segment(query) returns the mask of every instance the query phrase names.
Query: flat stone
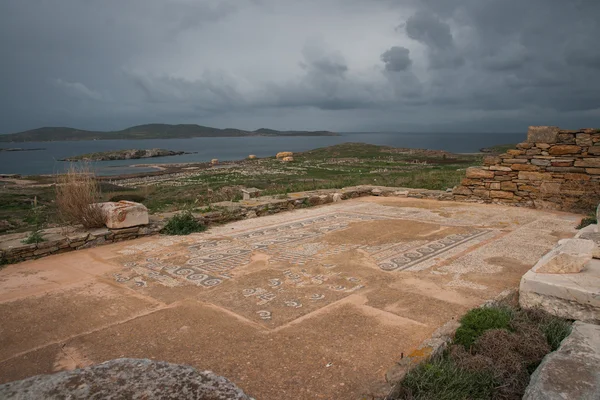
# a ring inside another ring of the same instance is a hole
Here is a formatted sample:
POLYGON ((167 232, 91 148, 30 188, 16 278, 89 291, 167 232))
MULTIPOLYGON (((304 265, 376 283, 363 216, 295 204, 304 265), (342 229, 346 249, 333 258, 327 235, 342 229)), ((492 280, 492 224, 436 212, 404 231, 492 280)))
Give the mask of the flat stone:
POLYGON ((550 173, 535 172, 521 171, 517 177, 521 180, 548 180, 552 179, 552 174, 550 173))
POLYGON ((581 153, 582 150, 580 146, 576 145, 556 145, 551 147, 548 151, 550 155, 560 155, 573 154, 577 154, 581 153))
POLYGON ((576 321, 573 325, 571 334, 562 342, 558 350, 546 356, 533 374, 523 398, 525 400, 561 400, 570 399, 593 400, 600 399, 600 326, 576 321))
POLYGON ((453 194, 458 195, 463 195, 468 196, 472 194, 473 194, 472 190, 465 186, 457 186, 457 187, 453 189, 453 194))
POLYGON ((529 126, 528 132, 527 143, 557 143, 558 137, 560 131, 559 127, 553 126, 529 126))
POLYGON ((31 399, 62 399, 81 400, 93 398, 100 399, 119 398, 142 399, 157 399, 252 400, 244 392, 228 380, 209 371, 202 372, 188 366, 153 361, 145 359, 117 359, 90 367, 48 375, 39 375, 23 380, 0 385, 0 398, 31 399))
POLYGON ((501 171, 510 172, 513 170, 509 167, 493 165, 491 167, 490 165, 490 170, 495 171, 501 171))
POLYGON ((600 322, 600 260, 594 259, 587 263, 584 269, 579 274, 544 274, 529 270, 521 279, 519 293, 519 303, 521 307, 528 309, 540 308, 551 314, 564 318, 596 323, 600 322))
POLYGON ((494 171, 484 170, 482 168, 476 167, 468 167, 466 171, 466 177, 469 178, 477 178, 490 179, 494 177, 494 171))
POLYGON ((582 239, 590 240, 594 242, 595 246, 592 254, 593 258, 600 259, 600 232, 598 232, 598 224, 592 224, 580 229, 575 238, 582 239))
POLYGON ((540 159, 532 159, 531 162, 533 165, 542 166, 549 166, 551 165, 551 161, 550 160, 540 159))
POLYGON ((587 158, 579 160, 576 160, 574 164, 575 167, 594 168, 600 168, 600 157, 596 158, 587 158))
POLYGON ((119 229, 142 225, 146 225, 149 223, 148 212, 147 208, 143 204, 127 201, 121 201, 119 202, 114 202, 98 203, 102 208, 106 215, 106 226, 111 229, 119 229))
POLYGON ((592 259, 592 253, 594 249, 594 242, 590 240, 580 239, 566 239, 560 241, 558 246, 557 246, 541 258, 532 269, 535 272, 549 274, 569 274, 578 273, 582 270, 586 263, 592 259))
POLYGON ((340 193, 334 193, 332 197, 332 200, 335 204, 335 202, 339 202, 342 201, 342 194, 340 193))

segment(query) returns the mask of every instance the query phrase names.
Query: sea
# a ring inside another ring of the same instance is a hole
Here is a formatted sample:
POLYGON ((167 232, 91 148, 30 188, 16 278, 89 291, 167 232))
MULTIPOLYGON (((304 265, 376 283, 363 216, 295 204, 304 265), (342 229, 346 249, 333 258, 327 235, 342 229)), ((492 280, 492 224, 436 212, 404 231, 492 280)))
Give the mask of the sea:
POLYGON ((0 151, 0 174, 38 175, 60 173, 68 167, 69 163, 57 160, 88 153, 110 151, 125 149, 144 149, 157 148, 194 153, 177 156, 144 159, 95 162, 91 166, 97 174, 106 176, 155 171, 153 167, 131 167, 137 164, 156 164, 204 162, 217 158, 221 161, 240 160, 251 154, 261 157, 274 156, 277 152, 284 151, 299 152, 349 142, 357 142, 398 147, 443 150, 455 153, 476 153, 482 148, 495 145, 522 142, 526 136, 522 133, 424 133, 365 132, 361 133, 343 133, 339 136, 307 137, 243 137, 174 139, 120 140, 9 143, 0 143, 1 148, 41 149, 33 151, 0 151))

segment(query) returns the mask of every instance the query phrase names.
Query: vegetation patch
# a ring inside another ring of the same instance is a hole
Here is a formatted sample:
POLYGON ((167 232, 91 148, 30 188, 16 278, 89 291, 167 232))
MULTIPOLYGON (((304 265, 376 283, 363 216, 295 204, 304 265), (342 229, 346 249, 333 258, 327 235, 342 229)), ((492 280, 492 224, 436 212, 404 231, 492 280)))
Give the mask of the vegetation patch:
POLYGON ((184 211, 172 217, 165 226, 161 232, 168 235, 186 235, 197 232, 201 232, 206 230, 206 226, 197 220, 190 211, 184 211))
POLYGON ((403 381, 398 384, 387 400, 423 400, 492 399, 513 400, 521 399, 529 382, 530 376, 537 367, 546 354, 557 349, 561 341, 569 335, 571 327, 570 322, 550 315, 538 310, 523 310, 504 307, 488 307, 471 310, 461 321, 462 325, 457 331, 454 342, 440 358, 421 364, 407 374, 403 381))
POLYGON ((577 229, 582 229, 588 226, 593 224, 597 224, 597 219, 596 214, 597 213, 593 212, 588 215, 589 216, 584 217, 576 228, 577 229))

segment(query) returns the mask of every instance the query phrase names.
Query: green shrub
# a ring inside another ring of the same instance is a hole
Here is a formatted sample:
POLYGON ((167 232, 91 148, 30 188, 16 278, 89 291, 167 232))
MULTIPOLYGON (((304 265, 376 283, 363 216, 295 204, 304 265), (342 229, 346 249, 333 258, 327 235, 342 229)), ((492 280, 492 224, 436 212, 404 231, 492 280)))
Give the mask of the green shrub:
POLYGON ((561 342, 571 333, 571 322, 555 317, 549 317, 548 320, 541 324, 540 328, 545 335, 549 345, 554 352, 559 347, 561 342))
POLYGON ((582 229, 590 225, 595 224, 597 223, 597 219, 595 213, 590 213, 588 216, 584 217, 576 228, 577 229, 582 229))
POLYGON ((492 399, 495 383, 492 373, 485 371, 469 371, 459 368, 448 357, 440 360, 422 364, 409 372, 404 379, 401 386, 401 393, 398 399, 429 400, 485 399, 492 399))
POLYGON ((510 324, 512 311, 508 308, 494 307, 484 307, 471 310, 461 319, 461 326, 457 329, 454 340, 456 344, 462 344, 466 349, 470 349, 473 344, 480 335, 485 331, 491 329, 508 329, 510 324))
POLYGON ((206 226, 197 220, 190 211, 184 211, 172 217, 165 226, 161 232, 170 235, 187 235, 196 232, 201 232, 206 230, 206 226))
POLYGON ((36 244, 42 242, 46 241, 45 240, 40 232, 41 231, 35 230, 30 233, 23 241, 22 239, 22 243, 27 244, 36 244))
POLYGON ((116 195, 112 197, 108 200, 112 202, 127 201, 142 203, 145 199, 145 197, 137 194, 119 194, 121 195, 116 195))

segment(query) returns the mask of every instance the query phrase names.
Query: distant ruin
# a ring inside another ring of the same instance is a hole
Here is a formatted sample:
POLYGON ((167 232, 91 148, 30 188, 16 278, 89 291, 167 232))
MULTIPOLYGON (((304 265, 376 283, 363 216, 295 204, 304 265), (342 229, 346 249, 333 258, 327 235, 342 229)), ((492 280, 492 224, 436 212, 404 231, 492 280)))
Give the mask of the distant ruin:
POLYGON ((489 203, 513 204, 537 208, 576 211, 591 211, 600 201, 600 129, 562 130, 558 127, 546 126, 533 126, 529 128, 527 141, 517 145, 516 148, 498 156, 489 156, 484 159, 484 166, 468 168, 465 179, 453 191, 456 200, 479 201, 489 203))

